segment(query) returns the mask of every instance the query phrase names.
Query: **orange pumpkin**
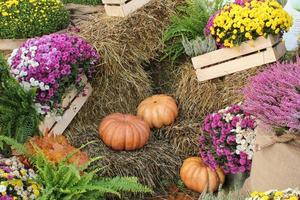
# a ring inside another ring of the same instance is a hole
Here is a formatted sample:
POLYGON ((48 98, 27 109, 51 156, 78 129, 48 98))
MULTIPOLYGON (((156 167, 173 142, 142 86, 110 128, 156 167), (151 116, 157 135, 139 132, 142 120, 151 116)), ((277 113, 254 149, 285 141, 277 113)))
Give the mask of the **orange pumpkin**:
POLYGON ((220 167, 219 169, 218 167, 216 171, 211 170, 208 166, 206 166, 200 157, 192 157, 185 159, 182 166, 180 170, 180 175, 181 179, 186 186, 188 188, 199 193, 207 191, 212 192, 218 190, 220 184, 223 184, 225 180, 225 176, 223 171, 220 167))
POLYGON ((165 125, 169 125, 173 123, 178 114, 178 109, 176 103, 176 101, 171 97, 166 95, 160 94, 162 95, 155 95, 145 99, 146 100, 142 101, 138 107, 137 115, 147 122, 151 128, 155 127, 156 128, 160 128, 165 125))
POLYGON ((114 113, 104 118, 100 124, 99 129, 99 133, 100 137, 106 145, 110 147, 115 150, 133 150, 138 149, 144 146, 147 142, 149 138, 150 134, 150 128, 148 124, 137 116, 130 115, 117 113, 114 113))

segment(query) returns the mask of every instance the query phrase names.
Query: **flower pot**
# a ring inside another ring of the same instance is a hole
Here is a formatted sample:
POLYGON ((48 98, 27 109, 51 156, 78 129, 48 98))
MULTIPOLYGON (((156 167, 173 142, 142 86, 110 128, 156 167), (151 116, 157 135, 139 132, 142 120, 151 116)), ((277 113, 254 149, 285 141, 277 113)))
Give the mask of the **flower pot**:
POLYGON ((283 190, 287 188, 300 188, 300 175, 299 171, 300 161, 300 136, 296 134, 284 134, 280 136, 277 136, 271 127, 262 123, 257 126, 255 130, 256 134, 256 141, 257 149, 254 153, 251 170, 250 177, 247 179, 242 191, 252 192, 255 191, 267 191, 275 188, 279 190, 283 190))
POLYGON ((249 174, 247 173, 239 173, 237 174, 227 174, 226 177, 225 187, 229 189, 230 190, 236 190, 240 189, 243 185, 246 179, 248 178, 249 174))

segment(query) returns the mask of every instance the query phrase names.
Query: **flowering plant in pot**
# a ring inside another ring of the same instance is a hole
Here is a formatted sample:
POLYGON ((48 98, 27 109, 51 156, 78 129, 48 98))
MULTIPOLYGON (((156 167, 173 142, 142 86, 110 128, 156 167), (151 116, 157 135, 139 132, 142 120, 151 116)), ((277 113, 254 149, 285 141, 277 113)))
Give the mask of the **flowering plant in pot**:
POLYGON ((207 25, 205 29, 205 33, 212 36, 216 41, 220 47, 232 47, 237 46, 241 43, 250 40, 254 40, 261 36, 267 37, 269 35, 277 35, 289 30, 292 24, 292 19, 279 3, 275 0, 261 0, 263 1, 255 0, 250 1, 240 0, 236 0, 235 2, 227 5, 213 15, 211 17, 208 21, 207 25))
POLYGON ((199 137, 200 149, 200 154, 204 162, 214 170, 218 166, 224 169, 225 174, 237 174, 249 172, 255 143, 255 136, 253 132, 256 125, 254 117, 242 110, 240 105, 234 105, 221 110, 217 112, 210 114, 205 118, 202 126, 203 134, 199 137))
POLYGON ((85 75, 91 78, 94 71, 94 66, 99 62, 99 56, 96 50, 90 45, 78 36, 65 34, 52 34, 45 36, 27 40, 20 48, 15 49, 8 60, 11 69, 11 73, 27 91, 32 88, 36 89, 36 93, 35 104, 37 109, 40 114, 44 115, 51 110, 60 108, 63 96, 69 87, 74 86, 79 90, 83 86, 82 75, 85 75))
POLYGON ((245 87, 244 92, 245 99, 243 109, 254 115, 260 120, 256 129, 256 147, 255 155, 252 161, 252 165, 250 177, 246 182, 244 186, 244 190, 249 191, 265 191, 276 188, 281 189, 291 187, 295 188, 299 186, 299 178, 300 180, 299 170, 296 166, 300 166, 300 160, 299 156, 300 150, 300 89, 299 91, 300 81, 299 77, 300 73, 300 59, 299 57, 294 61, 279 63, 274 63, 262 72, 251 78, 248 85, 245 87))

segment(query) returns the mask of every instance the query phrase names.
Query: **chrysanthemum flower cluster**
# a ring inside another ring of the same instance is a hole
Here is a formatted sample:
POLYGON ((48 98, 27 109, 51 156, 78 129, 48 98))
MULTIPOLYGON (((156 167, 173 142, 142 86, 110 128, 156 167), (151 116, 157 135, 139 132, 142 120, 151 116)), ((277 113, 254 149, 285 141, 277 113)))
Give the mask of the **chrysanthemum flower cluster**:
POLYGON ((25 199, 23 200, 30 199, 37 199, 40 195, 41 187, 38 183, 34 181, 36 177, 35 172, 31 169, 25 168, 23 164, 15 157, 9 158, 0 158, 0 200, 6 200, 25 199))
POLYGON ((292 24, 292 19, 279 3, 275 0, 253 0, 248 2, 246 1, 239 1, 225 6, 219 13, 209 21, 206 30, 206 34, 208 33, 212 35, 218 44, 222 44, 222 46, 228 47, 232 47, 238 45, 243 42, 249 40, 255 39, 261 36, 276 35, 280 34, 285 31, 288 31, 292 24), (213 23, 210 21, 213 20, 213 23))
POLYGON ((14 50, 8 61, 11 67, 11 73, 20 83, 25 89, 36 88, 37 90, 36 103, 39 113, 44 114, 53 108, 58 108, 61 102, 66 89, 73 85, 77 86, 79 88, 82 84, 81 76, 85 74, 90 77, 94 71, 94 66, 99 60, 99 56, 94 48, 82 39, 77 36, 64 34, 53 34, 26 41, 19 49, 14 50))
POLYGON ((51 33, 61 30, 67 27, 70 21, 70 16, 68 11, 64 7, 63 3, 59 0, 8 0, 6 1, 0 1, 0 39, 16 39, 31 38, 33 37, 51 33))
POLYGON ((289 189, 291 188, 284 190, 272 190, 264 192, 258 192, 256 191, 251 193, 251 197, 245 199, 248 200, 299 200, 300 198, 300 192, 299 190, 289 189))
POLYGON ((251 78, 249 83, 244 90, 245 101, 244 104, 244 109, 248 112, 254 115, 259 119, 266 123, 275 127, 284 128, 290 130, 300 130, 300 61, 299 57, 295 62, 277 63, 270 65, 269 68, 262 72, 251 78))
POLYGON ((205 163, 211 168, 216 169, 218 165, 223 168, 224 172, 233 174, 246 172, 250 170, 252 157, 255 144, 255 138, 254 129, 256 125, 254 117, 243 111, 239 105, 233 105, 235 106, 228 107, 215 113, 209 114, 205 119, 202 126, 203 133, 200 137, 199 141, 200 145, 200 154, 205 163))

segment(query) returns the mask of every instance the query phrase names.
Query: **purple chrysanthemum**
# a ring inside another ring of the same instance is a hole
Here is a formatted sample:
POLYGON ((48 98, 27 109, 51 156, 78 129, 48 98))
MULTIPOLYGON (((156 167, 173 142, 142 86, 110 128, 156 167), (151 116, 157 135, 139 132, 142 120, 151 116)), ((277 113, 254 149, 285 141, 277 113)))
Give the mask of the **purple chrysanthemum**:
POLYGON ((215 170, 219 166, 223 169, 226 174, 230 173, 231 174, 243 173, 249 171, 251 167, 251 162, 254 148, 255 136, 253 131, 256 125, 253 117, 247 113, 244 112, 239 105, 235 105, 222 110, 221 110, 216 113, 209 114, 205 119, 202 126, 203 134, 199 137, 200 151, 200 155, 205 163, 211 168, 215 170))
POLYGON ((51 109, 56 105, 60 103, 63 94, 68 87, 72 85, 79 85, 82 75, 91 76, 94 70, 94 66, 99 60, 99 56, 96 50, 90 45, 78 36, 65 34, 53 34, 28 40, 19 48, 13 52, 9 60, 12 75, 18 80, 23 87, 28 88, 37 88, 37 92, 36 103, 47 112, 47 109, 51 109))

